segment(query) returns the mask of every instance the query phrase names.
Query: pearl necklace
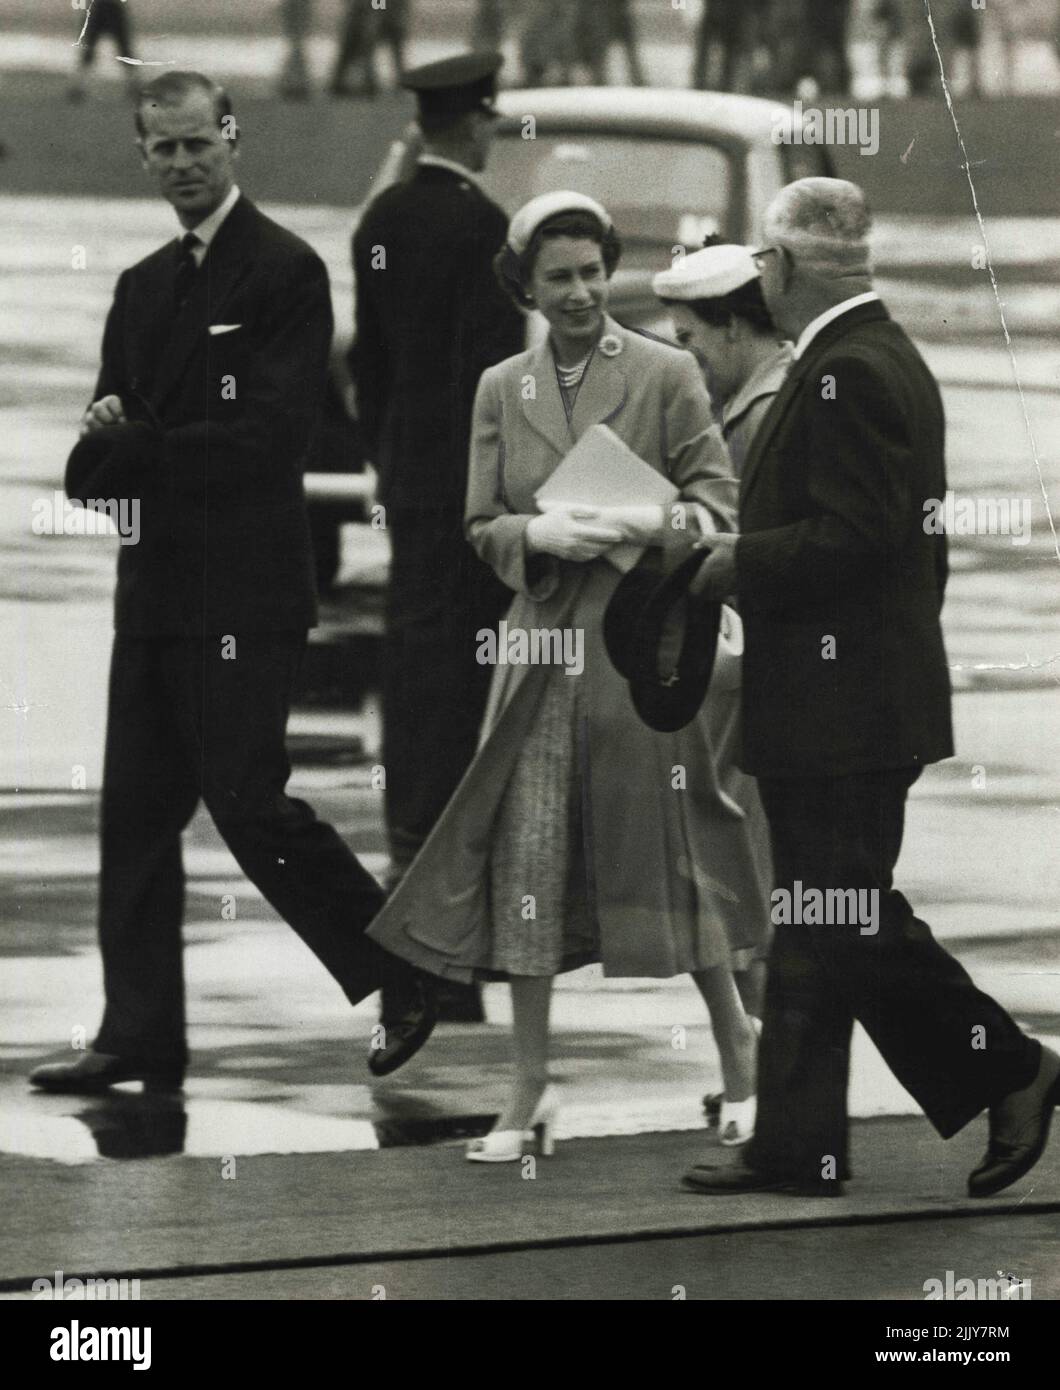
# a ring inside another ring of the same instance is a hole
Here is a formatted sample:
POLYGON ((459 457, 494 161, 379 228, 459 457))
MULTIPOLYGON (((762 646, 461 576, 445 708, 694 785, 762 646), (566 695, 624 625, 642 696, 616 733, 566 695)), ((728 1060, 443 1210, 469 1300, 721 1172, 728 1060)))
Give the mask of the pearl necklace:
POLYGON ((590 353, 578 363, 568 367, 563 366, 557 363, 556 368, 561 385, 566 389, 571 389, 579 384, 589 362, 590 353))

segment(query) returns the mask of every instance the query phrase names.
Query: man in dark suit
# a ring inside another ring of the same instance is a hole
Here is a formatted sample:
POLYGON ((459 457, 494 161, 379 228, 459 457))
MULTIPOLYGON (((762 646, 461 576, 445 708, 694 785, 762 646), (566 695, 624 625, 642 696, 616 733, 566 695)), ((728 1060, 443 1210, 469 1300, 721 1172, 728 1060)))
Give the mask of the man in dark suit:
POLYGON ((741 480, 741 536, 715 538, 695 586, 707 598, 737 593, 745 628, 743 769, 757 776, 771 830, 775 867, 774 918, 777 928, 769 972, 760 1059, 757 1130, 740 1167, 699 1166, 686 1175, 686 1185, 711 1193, 766 1190, 836 1195, 847 1172, 847 1082, 852 1024, 856 1018, 943 1138, 951 1136, 988 1107, 991 1137, 985 1159, 969 1177, 970 1195, 987 1196, 1017 1181, 1040 1157, 1060 1094, 1060 1057, 1029 1039, 938 944, 893 884, 907 793, 926 764, 951 756, 950 691, 940 618, 947 568, 945 537, 925 525, 926 506, 946 493, 943 409, 936 384, 918 352, 872 290, 868 249, 869 215, 861 190, 843 180, 812 178, 787 186, 766 213, 767 243, 757 255, 765 298, 778 327, 796 342, 794 364, 753 442, 741 480))
MULTIPOLYGON (((67 469, 66 488, 73 501, 136 499, 140 510, 140 540, 120 550, 104 776, 99 924, 107 1008, 94 1048, 74 1062, 41 1067, 30 1079, 51 1091, 90 1091, 130 1078, 161 1086, 179 1086, 187 1063, 181 949, 183 886, 181 834, 202 798, 242 870, 320 958, 353 1003, 408 973, 363 935, 384 894, 334 831, 284 790, 290 770, 283 739, 294 680, 316 605, 302 472, 318 423, 333 321, 326 269, 310 247, 260 213, 234 185, 237 134, 227 96, 201 74, 172 72, 143 87, 136 112, 143 165, 176 212, 184 234, 121 275, 104 333, 102 372, 67 469)), ((421 1008, 421 1042, 432 1022, 421 1008)))
MULTIPOLYGON (((465 541, 463 525, 472 406, 483 370, 523 349, 525 323, 494 277, 492 262, 507 236, 507 216, 481 189, 477 176, 485 167, 494 128, 493 98, 500 56, 476 53, 442 61, 408 72, 403 81, 417 96, 424 148, 412 177, 385 190, 369 205, 355 233, 356 335, 350 359, 366 450, 379 472, 379 501, 385 508, 391 551, 384 659, 383 719, 387 822, 393 882, 398 881, 431 831, 474 755, 492 671, 476 660, 478 630, 495 627, 512 597, 465 541)), ((383 1023, 396 1004, 385 993, 383 1023)))

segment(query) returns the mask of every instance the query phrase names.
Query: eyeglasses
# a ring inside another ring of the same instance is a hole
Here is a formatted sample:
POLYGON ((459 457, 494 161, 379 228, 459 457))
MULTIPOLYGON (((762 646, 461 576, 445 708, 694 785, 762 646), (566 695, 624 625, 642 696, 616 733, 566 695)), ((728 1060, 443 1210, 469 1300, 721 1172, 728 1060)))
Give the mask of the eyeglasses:
POLYGON ((774 246, 770 246, 752 252, 752 259, 757 269, 760 271, 764 268, 764 263, 767 257, 771 255, 781 255, 782 248, 774 246))

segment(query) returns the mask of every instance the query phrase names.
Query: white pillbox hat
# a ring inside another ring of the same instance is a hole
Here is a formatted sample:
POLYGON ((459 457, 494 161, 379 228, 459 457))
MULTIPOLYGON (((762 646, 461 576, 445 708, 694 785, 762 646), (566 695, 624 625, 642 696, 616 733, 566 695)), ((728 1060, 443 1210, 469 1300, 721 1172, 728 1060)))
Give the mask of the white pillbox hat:
POLYGON ((750 248, 742 245, 721 245, 705 248, 681 257, 673 267, 655 275, 652 283, 655 294, 663 299, 683 301, 723 297, 760 276, 750 248))

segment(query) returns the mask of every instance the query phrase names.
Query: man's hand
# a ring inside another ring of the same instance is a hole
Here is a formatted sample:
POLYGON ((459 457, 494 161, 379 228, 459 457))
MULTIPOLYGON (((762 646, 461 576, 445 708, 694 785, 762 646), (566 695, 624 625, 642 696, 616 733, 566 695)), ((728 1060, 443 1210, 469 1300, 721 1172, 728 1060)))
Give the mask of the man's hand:
POLYGON ((580 562, 591 561, 606 552, 610 547, 623 539, 622 532, 616 527, 602 524, 595 509, 582 507, 565 509, 555 508, 532 518, 526 529, 527 544, 531 552, 550 554, 564 560, 580 562))
POLYGON ((127 422, 120 398, 116 395, 108 395, 92 404, 84 414, 80 423, 80 433, 82 437, 104 427, 127 422))
POLYGON ((689 591, 692 596, 706 600, 721 601, 735 593, 737 579, 735 549, 738 537, 730 533, 716 533, 703 538, 695 547, 709 550, 709 554, 691 582, 689 591))

